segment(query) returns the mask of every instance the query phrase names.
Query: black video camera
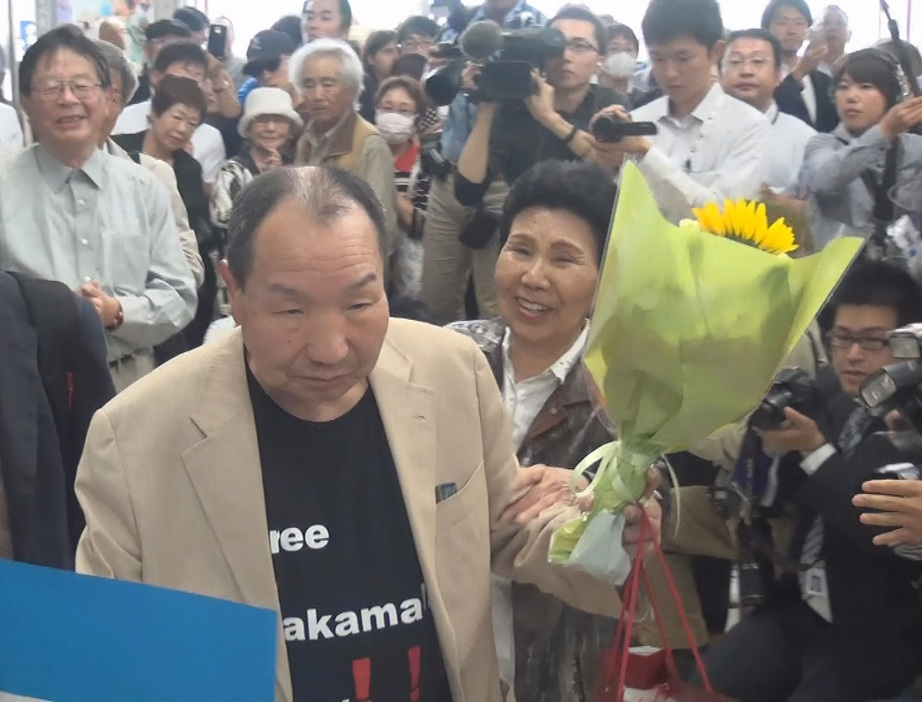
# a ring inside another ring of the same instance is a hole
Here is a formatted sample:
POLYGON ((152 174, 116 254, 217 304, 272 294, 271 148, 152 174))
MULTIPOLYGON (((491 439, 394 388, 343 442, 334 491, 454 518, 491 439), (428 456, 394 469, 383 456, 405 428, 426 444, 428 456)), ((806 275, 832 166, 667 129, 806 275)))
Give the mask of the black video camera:
POLYGON ((533 69, 544 70, 548 61, 562 57, 566 46, 566 39, 560 30, 553 28, 513 30, 502 34, 501 51, 486 58, 477 83, 477 97, 483 101, 514 101, 526 99, 538 91, 532 75, 533 69))
POLYGON ((774 430, 780 428, 786 420, 784 409, 789 408, 816 420, 823 412, 826 404, 825 399, 814 378, 800 368, 788 368, 782 370, 777 376, 759 406, 751 416, 749 422, 751 427, 761 430, 774 430))
POLYGON ((658 130, 654 122, 634 122, 622 119, 616 114, 606 114, 595 119, 591 127, 591 133, 600 142, 616 143, 626 137, 645 136, 657 136, 658 130))
MULTIPOLYGON (((473 98, 480 101, 489 102, 522 100, 536 93, 537 87, 532 75, 533 69, 543 70, 549 60, 562 57, 567 43, 562 31, 554 28, 528 28, 505 32, 494 22, 487 20, 476 22, 467 27, 458 42, 458 48, 467 59, 480 63, 482 67, 473 98)), ((449 105, 461 87, 461 78, 466 62, 461 59, 454 59, 426 79, 426 90, 430 98, 439 106, 449 105)))

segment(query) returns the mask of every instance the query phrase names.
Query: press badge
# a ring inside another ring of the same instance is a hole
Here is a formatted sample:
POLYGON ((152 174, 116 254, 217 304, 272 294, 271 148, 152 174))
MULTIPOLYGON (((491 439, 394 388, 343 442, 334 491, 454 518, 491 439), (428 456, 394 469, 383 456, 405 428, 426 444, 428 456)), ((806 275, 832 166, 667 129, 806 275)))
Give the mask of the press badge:
POLYGON ((806 574, 806 594, 811 597, 828 597, 826 582, 825 569, 816 567, 811 567, 806 574))
POLYGON ((832 615, 829 602, 827 582, 825 569, 821 567, 815 566, 806 571, 804 586, 806 603, 827 622, 832 622, 832 615))

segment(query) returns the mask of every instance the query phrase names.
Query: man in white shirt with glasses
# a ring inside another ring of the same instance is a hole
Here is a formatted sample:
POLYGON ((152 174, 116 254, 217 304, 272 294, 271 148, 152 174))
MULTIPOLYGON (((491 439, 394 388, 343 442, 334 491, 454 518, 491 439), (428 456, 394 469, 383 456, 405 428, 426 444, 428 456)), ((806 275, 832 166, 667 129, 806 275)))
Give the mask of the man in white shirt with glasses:
POLYGON ((784 191, 796 195, 796 182, 804 156, 807 143, 817 133, 814 129, 796 117, 780 112, 774 98, 774 92, 781 81, 781 49, 779 41, 767 30, 751 29, 734 32, 728 38, 723 61, 722 86, 726 93, 752 106, 764 114, 771 124, 771 130, 764 158, 764 167, 762 179, 763 189, 768 188, 775 192, 784 191))

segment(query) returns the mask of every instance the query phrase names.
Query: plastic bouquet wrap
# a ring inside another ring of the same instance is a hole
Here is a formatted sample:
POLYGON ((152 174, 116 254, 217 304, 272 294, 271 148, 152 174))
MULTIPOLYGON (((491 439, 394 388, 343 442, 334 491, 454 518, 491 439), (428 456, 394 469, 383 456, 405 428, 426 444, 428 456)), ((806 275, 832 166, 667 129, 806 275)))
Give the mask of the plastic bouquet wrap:
POLYGON ((823 306, 863 244, 859 237, 834 240, 822 252, 796 260, 784 255, 796 249, 793 231, 780 219, 769 226, 763 204, 751 202, 727 202, 722 209, 715 203, 695 212, 697 219, 674 226, 662 216, 637 166, 626 164, 591 321, 585 363, 607 413, 618 427, 620 440, 604 446, 585 458, 574 472, 574 482, 588 467, 597 466, 595 477, 583 495, 594 495, 592 511, 563 525, 553 536, 549 558, 554 562, 570 565, 615 582, 622 582, 631 569, 630 560, 620 547, 624 507, 642 497, 648 470, 658 455, 683 449, 742 417, 756 406, 785 359, 823 306))

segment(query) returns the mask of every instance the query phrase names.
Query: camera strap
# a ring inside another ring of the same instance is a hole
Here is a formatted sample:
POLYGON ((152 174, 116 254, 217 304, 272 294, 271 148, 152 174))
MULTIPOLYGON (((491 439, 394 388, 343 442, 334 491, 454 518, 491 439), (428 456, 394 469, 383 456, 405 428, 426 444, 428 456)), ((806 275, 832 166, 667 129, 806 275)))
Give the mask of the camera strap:
MULTIPOLYGON (((867 169, 862 172, 860 177, 874 203, 872 214, 873 220, 879 223, 889 224, 894 218, 894 205, 889 194, 897 182, 897 174, 902 154, 902 141, 898 138, 893 141, 887 151, 885 158, 884 168, 880 180, 872 169, 867 169)), ((839 141, 845 145, 851 143, 837 136, 839 141)))

